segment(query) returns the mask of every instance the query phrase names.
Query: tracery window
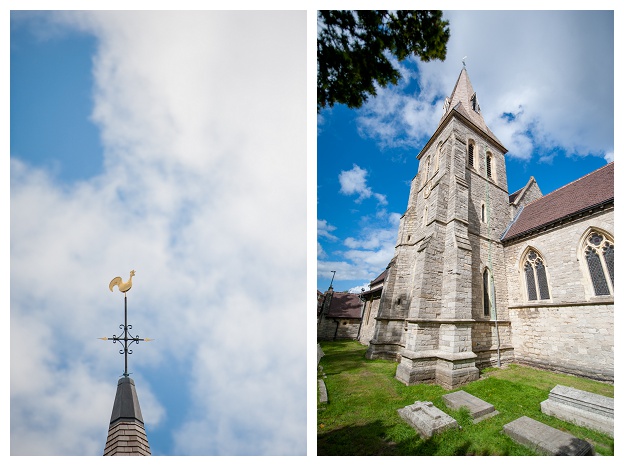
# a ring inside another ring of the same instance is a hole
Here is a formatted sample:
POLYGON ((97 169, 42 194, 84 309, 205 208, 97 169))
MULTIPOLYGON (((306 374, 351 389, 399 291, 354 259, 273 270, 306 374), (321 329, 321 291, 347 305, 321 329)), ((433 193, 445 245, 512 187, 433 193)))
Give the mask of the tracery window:
POLYGON ((586 237, 584 248, 584 254, 594 291, 596 296, 600 296, 613 294, 614 278, 614 243, 603 234, 593 231, 586 237))
POLYGON ((540 256, 536 251, 531 249, 526 256, 524 263, 524 269, 528 300, 532 301, 540 299, 550 299, 546 272, 543 259, 540 256))

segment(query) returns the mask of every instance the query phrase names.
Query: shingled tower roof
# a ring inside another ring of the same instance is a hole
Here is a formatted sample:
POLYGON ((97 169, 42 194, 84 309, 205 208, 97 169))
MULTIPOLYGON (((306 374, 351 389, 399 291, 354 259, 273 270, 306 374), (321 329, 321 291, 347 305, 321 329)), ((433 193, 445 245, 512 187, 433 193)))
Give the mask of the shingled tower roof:
POLYGON ((126 377, 122 377, 119 381, 112 411, 106 445, 104 451, 104 456, 147 456, 151 455, 150 449, 145 431, 144 424, 133 379, 126 377))

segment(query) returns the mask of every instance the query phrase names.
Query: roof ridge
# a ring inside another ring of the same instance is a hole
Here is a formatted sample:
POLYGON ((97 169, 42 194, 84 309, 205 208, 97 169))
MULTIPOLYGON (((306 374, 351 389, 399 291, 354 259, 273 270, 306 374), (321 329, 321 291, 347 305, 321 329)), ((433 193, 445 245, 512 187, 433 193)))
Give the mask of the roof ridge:
POLYGON ((610 165, 614 163, 614 160, 601 167, 585 175, 581 176, 581 177, 566 184, 543 196, 528 203, 525 207, 530 205, 536 202, 544 199, 573 184, 578 182, 591 175, 597 172, 606 168, 610 165))

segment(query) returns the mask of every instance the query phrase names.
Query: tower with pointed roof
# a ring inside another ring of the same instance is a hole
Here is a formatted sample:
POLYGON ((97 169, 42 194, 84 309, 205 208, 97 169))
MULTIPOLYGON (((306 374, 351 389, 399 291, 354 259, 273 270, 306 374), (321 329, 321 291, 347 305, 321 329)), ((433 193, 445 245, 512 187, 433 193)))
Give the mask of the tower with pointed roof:
POLYGON ((505 162, 506 149, 485 123, 476 94, 464 66, 451 94, 445 101, 443 115, 435 131, 418 155, 419 169, 412 181, 407 209, 401 219, 394 257, 389 265, 374 336, 367 352, 367 358, 399 359, 396 377, 408 385, 431 380, 449 389, 478 378, 479 367, 513 359, 507 304, 507 286, 503 248, 500 238, 510 220, 510 214, 505 162))
POLYGON ((124 331, 120 336, 115 335, 111 338, 105 337, 99 339, 106 341, 113 341, 113 343, 119 343, 124 347, 119 352, 124 355, 124 373, 118 382, 117 389, 110 420, 108 434, 104 450, 104 456, 147 456, 151 455, 134 381, 129 377, 128 364, 128 355, 133 352, 129 347, 134 343, 153 341, 148 338, 139 338, 138 334, 133 336, 130 332, 133 326, 128 324, 128 307, 127 292, 132 288, 132 278, 136 273, 132 269, 129 281, 125 282, 120 277, 116 277, 110 282, 109 287, 111 293, 115 285, 124 295, 124 323, 119 327, 124 331))
POLYGON ((150 449, 146 434, 143 420, 136 390, 134 380, 127 376, 123 376, 119 380, 110 420, 108 434, 104 451, 104 456, 147 456, 151 455, 150 449))

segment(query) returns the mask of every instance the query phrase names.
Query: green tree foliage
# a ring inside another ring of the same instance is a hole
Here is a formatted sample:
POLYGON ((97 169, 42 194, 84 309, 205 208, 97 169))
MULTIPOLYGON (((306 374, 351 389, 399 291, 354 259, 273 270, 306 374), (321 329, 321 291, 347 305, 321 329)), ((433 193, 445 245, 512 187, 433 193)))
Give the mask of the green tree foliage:
POLYGON ((397 83, 401 76, 400 72, 390 63, 389 54, 401 61, 413 53, 425 62, 435 59, 445 60, 446 54, 446 46, 450 36, 448 21, 442 20, 442 11, 405 10, 391 11, 381 10, 359 10, 355 11, 335 10, 325 10, 318 13, 319 29, 317 44, 317 112, 327 106, 332 107, 337 103, 345 104, 351 108, 359 108, 367 99, 369 95, 376 96, 375 83, 382 87, 397 83))

